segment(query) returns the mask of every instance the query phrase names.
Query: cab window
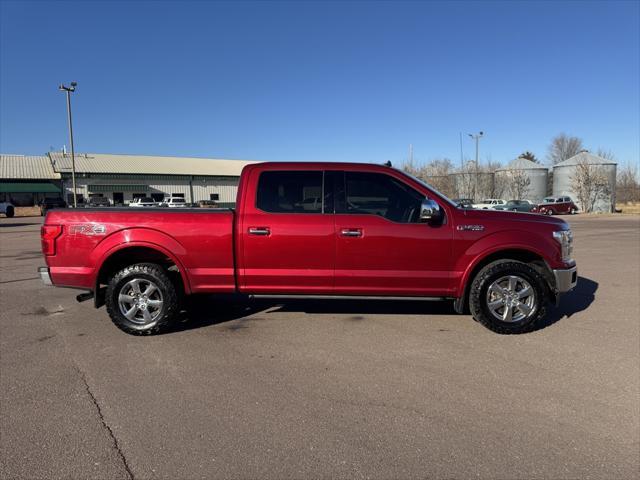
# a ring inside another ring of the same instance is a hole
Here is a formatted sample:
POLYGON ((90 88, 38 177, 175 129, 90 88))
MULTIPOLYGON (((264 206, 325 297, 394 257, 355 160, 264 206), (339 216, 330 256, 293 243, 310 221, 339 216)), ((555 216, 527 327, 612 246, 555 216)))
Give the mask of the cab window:
POLYGON ((266 212, 277 213, 323 213, 323 171, 265 171, 260 174, 257 190, 257 199, 256 204, 257 208, 266 212))
POLYGON ((345 202, 337 213, 377 215, 397 223, 417 223, 419 219, 420 206, 424 196, 402 182, 386 174, 367 172, 345 172, 345 202))

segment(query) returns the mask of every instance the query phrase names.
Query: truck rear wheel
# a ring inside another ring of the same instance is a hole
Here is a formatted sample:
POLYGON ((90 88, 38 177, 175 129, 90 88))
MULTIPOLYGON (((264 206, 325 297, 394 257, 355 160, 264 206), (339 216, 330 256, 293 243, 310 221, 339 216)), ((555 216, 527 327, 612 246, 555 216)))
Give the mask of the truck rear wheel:
POLYGON ((127 333, 137 335, 146 335, 158 333, 167 329, 172 322, 179 310, 179 303, 175 286, 165 272, 159 265, 151 263, 141 263, 128 266, 114 274, 109 281, 105 298, 107 311, 111 319, 116 326, 127 333))
POLYGON ((474 318, 492 331, 503 334, 512 334, 525 333, 534 329, 539 322, 545 317, 549 291, 546 281, 538 271, 525 263, 514 260, 498 260, 487 265, 477 274, 472 283, 470 291, 469 302, 471 312, 474 318))
POLYGON ((11 218, 14 217, 15 211, 13 206, 7 206, 6 209, 5 214, 7 218, 11 218))

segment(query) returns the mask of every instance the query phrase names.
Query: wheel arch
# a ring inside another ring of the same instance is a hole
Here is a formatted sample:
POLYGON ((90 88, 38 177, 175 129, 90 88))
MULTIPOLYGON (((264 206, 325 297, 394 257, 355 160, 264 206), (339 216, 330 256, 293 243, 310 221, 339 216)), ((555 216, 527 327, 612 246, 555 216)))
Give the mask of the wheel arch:
POLYGON ((461 280, 458 291, 463 293, 455 300, 455 310, 459 313, 464 313, 468 311, 469 307, 469 297, 470 285, 480 270, 489 264, 498 260, 514 260, 522 262, 532 266, 544 277, 547 282, 550 292, 553 293, 553 288, 555 281, 552 270, 546 260, 540 253, 525 247, 516 247, 492 251, 478 257, 469 267, 466 271, 461 280))
POLYGON ((170 252, 160 246, 143 242, 133 242, 111 249, 104 255, 96 274, 94 291, 95 295, 94 302, 96 307, 101 306, 104 302, 103 293, 101 285, 106 284, 110 276, 114 273, 129 265, 136 263, 155 263, 161 265, 165 270, 170 271, 175 268, 177 274, 171 277, 177 281, 176 288, 185 294, 190 294, 190 286, 185 269, 179 260, 170 252))

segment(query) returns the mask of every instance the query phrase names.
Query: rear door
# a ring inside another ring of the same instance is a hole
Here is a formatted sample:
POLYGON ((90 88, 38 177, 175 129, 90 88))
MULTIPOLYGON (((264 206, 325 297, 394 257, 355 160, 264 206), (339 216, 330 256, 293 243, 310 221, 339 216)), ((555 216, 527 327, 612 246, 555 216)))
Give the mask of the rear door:
POLYGON ((332 294, 335 260, 335 232, 333 206, 331 196, 332 185, 327 185, 323 170, 255 170, 249 179, 239 233, 242 257, 240 267, 240 290, 253 293, 269 293, 332 294))
POLYGON ((336 257, 335 290, 336 294, 420 296, 438 296, 450 293, 452 286, 450 275, 452 243, 452 222, 445 222, 435 225, 419 222, 420 205, 425 196, 394 176, 379 172, 346 171, 335 186, 336 202, 336 257))
POLYGON ((569 211, 569 201, 568 203, 566 197, 559 197, 555 206, 558 213, 568 213, 569 211))

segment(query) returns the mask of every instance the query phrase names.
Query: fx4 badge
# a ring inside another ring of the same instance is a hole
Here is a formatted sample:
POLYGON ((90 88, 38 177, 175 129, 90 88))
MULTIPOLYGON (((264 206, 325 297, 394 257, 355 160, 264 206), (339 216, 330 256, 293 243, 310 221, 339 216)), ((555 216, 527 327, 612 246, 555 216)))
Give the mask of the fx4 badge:
POLYGON ((106 226, 101 224, 88 224, 84 225, 80 224, 81 225, 70 225, 69 231, 71 235, 80 235, 95 236, 104 235, 106 232, 106 226))
POLYGON ((458 225, 456 230, 463 231, 482 231, 486 228, 482 225, 458 225))

